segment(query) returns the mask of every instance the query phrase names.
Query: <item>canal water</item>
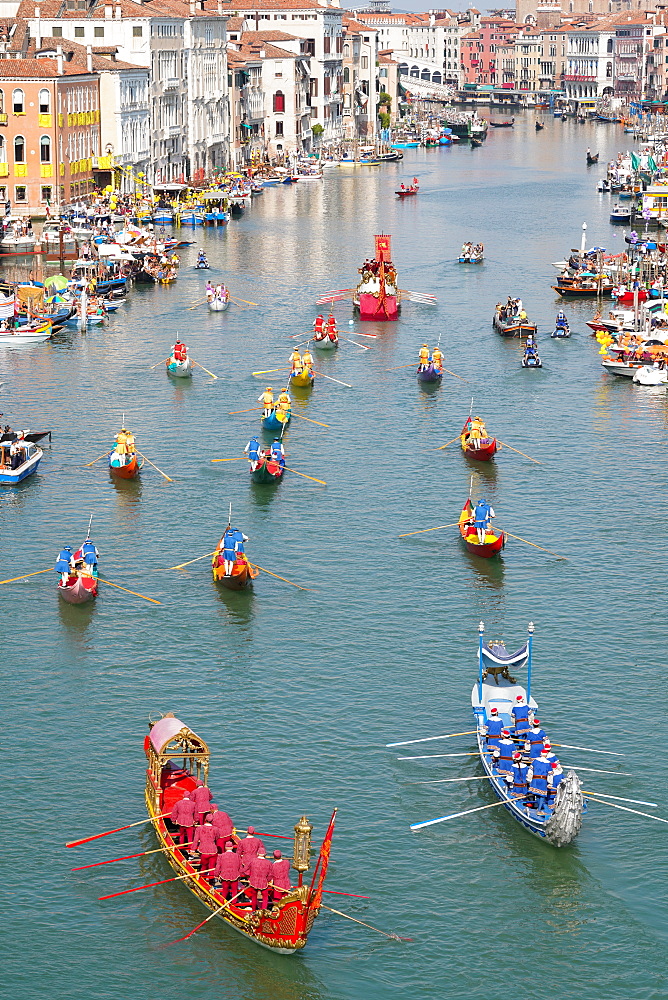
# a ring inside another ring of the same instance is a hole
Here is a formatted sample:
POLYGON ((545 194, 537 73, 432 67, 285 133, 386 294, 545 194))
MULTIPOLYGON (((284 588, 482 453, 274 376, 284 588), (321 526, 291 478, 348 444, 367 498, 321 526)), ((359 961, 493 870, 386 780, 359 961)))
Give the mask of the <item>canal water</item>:
MULTIPOLYGON (((224 230, 196 231, 173 287, 136 286, 105 329, 59 334, 53 344, 0 355, 3 421, 54 431, 37 477, 0 495, 3 579, 51 566, 60 547, 83 540, 91 513, 104 578, 161 602, 160 607, 107 587, 93 607, 65 607, 49 573, 0 588, 4 627, 5 885, 9 892, 3 949, 9 994, 22 1000, 163 997, 307 1000, 486 998, 504 988, 531 1000, 658 1000, 666 996, 666 826, 608 806, 592 804, 576 843, 559 851, 530 837, 502 810, 491 808, 411 834, 408 824, 492 803, 486 782, 419 783, 481 774, 474 755, 401 762, 385 743, 469 730, 479 621, 514 648, 535 622, 533 690, 548 732, 556 741, 625 755, 562 750, 565 762, 586 767, 586 790, 660 804, 628 807, 663 816, 665 713, 665 497, 666 393, 605 375, 586 324, 595 303, 567 303, 572 339, 549 339, 557 308, 552 263, 579 244, 584 221, 589 242, 622 252, 624 230, 609 225, 610 196, 595 193, 603 167, 586 168, 585 149, 600 150, 602 164, 630 141, 617 127, 550 120, 536 135, 533 114, 524 114, 512 130, 492 130, 484 146, 408 151, 402 163, 381 168, 329 169, 325 180, 268 190, 224 230), (142 820, 146 720, 171 710, 210 744, 214 795, 238 823, 286 836, 304 812, 321 838, 333 807, 339 809, 328 888, 372 897, 369 901, 329 896, 335 908, 412 942, 393 941, 323 909, 303 954, 281 959, 212 921, 186 943, 162 949, 204 918, 198 902, 177 882, 99 903, 98 896, 166 878, 171 871, 159 854, 73 874, 72 867, 151 849, 153 834, 141 826, 71 851, 66 840, 142 820), (282 373, 254 378, 251 372, 285 367, 297 334, 310 328, 320 293, 352 285, 377 232, 391 233, 401 287, 436 294, 437 308, 407 302, 394 326, 353 323, 350 302, 334 305, 344 342, 336 354, 316 360, 320 377, 311 396, 299 396, 285 443, 289 466, 328 485, 289 474, 276 490, 250 486, 244 462, 211 464, 212 457, 235 458, 259 425, 255 399, 266 385, 282 388, 282 373), (498 525, 559 557, 512 538, 498 562, 479 562, 463 550, 453 527, 400 540, 402 533, 456 521, 471 484, 493 504, 498 525), (179 572, 164 569, 212 551, 226 524, 230 503, 252 559, 306 591, 261 573, 252 593, 232 594, 214 588, 206 558, 179 572), (538 327, 542 371, 521 370, 519 343, 502 341, 490 328, 494 305, 520 295, 538 327), (142 450, 173 482, 147 466, 135 483, 112 483, 103 462, 84 467, 108 448, 124 416, 142 450), (436 449, 457 435, 472 405, 496 436, 541 464, 505 448, 487 468, 469 465, 457 445, 436 449), (451 376, 435 391, 418 386, 412 366, 420 343, 440 340, 451 376), (171 382, 160 364, 178 332, 216 381, 199 369, 190 385, 171 382), (211 315, 202 303, 206 277, 227 282, 234 296, 258 304, 211 315), (483 266, 457 265, 458 248, 468 239, 486 244, 483 266), (393 191, 416 174, 420 196, 400 202, 393 191), (214 265, 208 275, 192 268, 199 245, 214 265)), ((474 745, 468 735, 421 746, 417 753, 467 753, 474 745)))

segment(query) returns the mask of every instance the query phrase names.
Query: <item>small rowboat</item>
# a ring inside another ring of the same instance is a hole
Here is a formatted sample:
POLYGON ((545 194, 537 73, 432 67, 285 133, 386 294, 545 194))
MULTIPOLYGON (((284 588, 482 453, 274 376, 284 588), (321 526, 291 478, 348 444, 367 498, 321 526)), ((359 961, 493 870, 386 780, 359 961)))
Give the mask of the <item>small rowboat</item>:
POLYGON ((438 368, 431 362, 425 367, 417 370, 417 380, 424 383, 431 383, 440 382, 443 377, 443 370, 438 368))
POLYGON ((69 577, 67 584, 63 585, 62 580, 58 583, 57 589, 59 594, 67 603, 74 604, 81 604, 90 601, 98 595, 98 581, 96 577, 78 571, 69 577))
MULTIPOLYGON (((290 955, 303 950, 322 904, 323 887, 327 874, 336 813, 332 815, 316 862, 312 880, 304 882, 304 875, 310 867, 311 826, 304 815, 296 824, 293 844, 285 854, 293 856, 292 867, 298 874, 297 885, 285 890, 284 895, 275 894, 271 909, 253 911, 240 883, 242 894, 226 903, 225 896, 207 880, 205 873, 201 873, 177 841, 178 829, 168 818, 174 807, 186 791, 192 793, 200 775, 208 782, 210 754, 206 743, 181 721, 170 713, 150 726, 150 732, 144 737, 144 751, 147 758, 145 797, 148 814, 165 859, 199 903, 206 908, 209 919, 215 917, 247 939, 279 955, 290 955)), ((222 786, 226 776, 220 778, 222 786)), ((250 811, 246 802, 245 812, 250 811)))
POLYGON ((262 484, 277 483, 281 481, 284 471, 284 467, 277 461, 262 454, 259 464, 254 469, 250 468, 250 477, 252 481, 257 484, 262 484))
POLYGON ((244 553, 238 553, 233 567, 231 576, 226 576, 221 551, 217 548, 212 557, 212 571, 214 581, 221 583, 226 589, 235 590, 245 589, 259 574, 257 567, 251 565, 244 553))
POLYGON ((290 383, 293 387, 306 388, 312 387, 314 383, 314 375, 312 369, 305 367, 299 372, 292 372, 290 375, 290 383))
POLYGON ((109 470, 112 475, 121 479, 134 479, 139 473, 144 464, 143 459, 139 460, 137 453, 133 453, 129 462, 122 466, 112 464, 112 456, 116 452, 109 452, 109 470))
POLYGON ((494 456, 498 449, 498 444, 496 438, 482 438, 478 439, 478 446, 474 447, 470 437, 470 427, 473 419, 469 416, 461 432, 461 447, 467 457, 480 461, 489 461, 494 456))
POLYGON ((282 430, 289 425, 291 418, 291 412, 277 408, 268 416, 262 418, 262 429, 273 432, 282 430))
POLYGON ((225 311, 229 308, 230 300, 229 293, 227 293, 226 297, 215 296, 208 300, 208 307, 210 311, 225 311))
POLYGON ((339 338, 337 333, 333 334, 329 333, 319 338, 317 337, 313 338, 313 343, 316 348, 323 350, 331 350, 339 347, 339 338))
POLYGON ((35 327, 28 328, 25 326, 19 327, 12 331, 0 331, 0 345, 15 346, 26 344, 31 344, 43 342, 51 338, 53 330, 50 320, 39 324, 35 327))
POLYGON ((463 508, 459 520, 459 528, 461 537, 468 551, 472 554, 486 558, 490 558, 500 552, 505 547, 506 536, 504 532, 498 532, 491 525, 487 532, 483 543, 479 543, 477 531, 473 524, 473 507, 469 498, 463 508))
POLYGON ((188 377, 192 377, 192 361, 188 356, 184 361, 178 360, 177 361, 172 355, 166 363, 166 370, 168 375, 181 378, 188 377))

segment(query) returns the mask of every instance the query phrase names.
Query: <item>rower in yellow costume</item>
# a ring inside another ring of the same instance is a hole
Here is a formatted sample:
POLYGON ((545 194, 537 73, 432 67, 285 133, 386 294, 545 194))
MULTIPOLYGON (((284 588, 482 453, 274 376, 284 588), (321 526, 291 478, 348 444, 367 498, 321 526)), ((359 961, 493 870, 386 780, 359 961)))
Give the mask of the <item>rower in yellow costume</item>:
POLYGON ((291 411, 291 398, 288 393, 287 388, 283 388, 280 394, 277 399, 276 408, 284 411, 288 413, 291 411))
POLYGON ((482 436, 481 431, 481 427, 484 427, 480 418, 476 416, 471 422, 469 428, 469 434, 468 443, 475 449, 480 448, 480 441, 482 436))
POLYGON ((443 363, 444 357, 442 353, 438 347, 433 350, 432 355, 432 360, 435 368, 442 372, 443 369, 443 363))
POLYGON ((263 417, 269 417, 273 411, 274 407, 274 400, 272 387, 267 387, 265 391, 258 398, 258 402, 262 403, 264 407, 263 417))
POLYGON ((296 347, 289 359, 292 366, 292 373, 298 372, 297 373, 301 372, 302 368, 302 359, 299 351, 296 347))
POLYGON ((303 354, 301 358, 302 365, 302 369, 307 368, 310 375, 312 372, 314 362, 311 354, 307 346, 307 350, 303 354))
POLYGON ((419 351, 419 370, 422 370, 428 367, 430 359, 430 354, 429 349, 427 344, 423 344, 419 351))

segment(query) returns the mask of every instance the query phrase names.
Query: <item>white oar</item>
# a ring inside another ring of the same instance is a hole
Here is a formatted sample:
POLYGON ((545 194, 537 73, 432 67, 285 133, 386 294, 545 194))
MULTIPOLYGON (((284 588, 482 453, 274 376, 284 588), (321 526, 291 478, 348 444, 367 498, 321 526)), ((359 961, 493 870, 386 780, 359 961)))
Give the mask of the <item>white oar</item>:
POLYGON ((477 730, 473 731, 469 731, 451 734, 442 735, 394 743, 384 745, 389 748, 442 739, 468 735, 477 735, 477 730))
POLYGON ((668 820, 649 814, 623 806, 617 805, 614 803, 599 799, 589 796, 590 801, 595 801, 630 813, 638 815, 668 824, 668 820))
POLYGON ((330 377, 314 370, 315 374, 347 387, 352 388, 352 385, 330 377))
MULTIPOLYGON (((446 757, 459 757, 477 755, 479 751, 472 751, 470 752, 462 752, 442 754, 399 757, 396 760, 405 760, 428 759, 446 757)), ((483 751, 484 753, 488 753, 490 751, 483 751)))
MULTIPOLYGON (((508 804, 511 800, 503 799, 496 802, 483 806, 448 815, 438 818, 416 824, 412 824, 410 827, 411 830, 418 830, 431 825, 440 823, 449 820, 494 807, 508 804)), ((520 797, 512 800, 518 802, 523 801, 524 797, 520 797)))
POLYGON ((617 752, 599 750, 591 748, 558 743, 553 743, 552 746, 558 746, 562 748, 570 749, 574 749, 603 754, 610 755, 621 756, 625 755, 617 752))
POLYGON ((618 801, 636 804, 642 804, 651 807, 658 807, 658 804, 641 800, 637 800, 615 796, 598 792, 591 793, 583 790, 583 796, 588 797, 591 795, 597 795, 607 799, 612 799, 618 801))
POLYGON ((347 342, 353 344, 354 346, 358 346, 358 348, 365 350, 369 350, 370 348, 365 345, 362 345, 356 342, 357 341, 350 340, 347 338, 342 338, 347 342))
POLYGON ((568 768, 576 771, 585 771, 593 773, 600 773, 617 775, 628 776, 632 776, 631 773, 603 770, 584 767, 577 765, 567 764, 562 762, 562 768, 564 769, 568 768))
POLYGON ((419 783, 418 784, 424 783, 428 784, 435 783, 444 783, 488 779, 490 776, 486 775, 473 776, 447 779, 438 779, 425 781, 411 782, 411 784, 419 783))

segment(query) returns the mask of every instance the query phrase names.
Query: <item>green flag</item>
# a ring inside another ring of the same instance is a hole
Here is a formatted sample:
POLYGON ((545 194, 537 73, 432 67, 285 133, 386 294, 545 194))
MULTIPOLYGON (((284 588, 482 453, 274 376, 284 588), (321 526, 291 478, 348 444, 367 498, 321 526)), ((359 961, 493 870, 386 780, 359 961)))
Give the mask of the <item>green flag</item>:
POLYGON ((652 156, 648 156, 648 168, 652 173, 656 173, 658 168, 656 163, 652 156))
POLYGON ((636 171, 639 169, 640 163, 639 157, 635 153, 631 153, 631 161, 633 170, 636 171))

